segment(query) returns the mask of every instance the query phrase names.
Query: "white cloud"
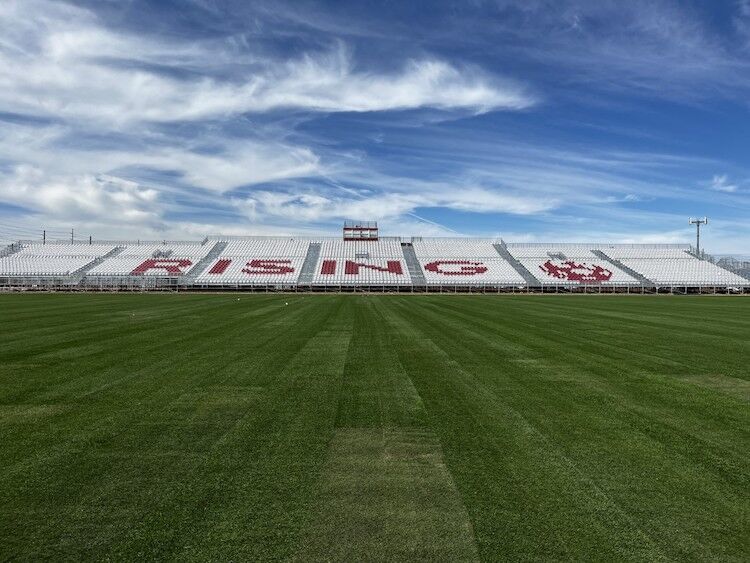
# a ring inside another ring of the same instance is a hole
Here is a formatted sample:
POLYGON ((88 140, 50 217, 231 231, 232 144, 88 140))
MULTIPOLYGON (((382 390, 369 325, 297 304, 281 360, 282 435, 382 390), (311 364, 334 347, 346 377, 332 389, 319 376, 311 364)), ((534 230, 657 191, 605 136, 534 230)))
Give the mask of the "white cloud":
POLYGON ((428 195, 427 199, 431 206, 438 206, 480 213, 505 213, 521 215, 528 215, 535 214, 550 210, 560 205, 560 201, 552 197, 541 198, 536 195, 520 195, 474 186, 448 186, 441 193, 428 195))
POLYGON ((441 60, 409 60, 400 72, 389 74, 376 74, 353 71, 350 55, 341 47, 332 55, 324 58, 307 56, 301 61, 294 61, 286 65, 283 73, 270 83, 259 87, 251 103, 253 109, 298 108, 325 111, 378 111, 430 107, 446 109, 463 108, 483 112, 495 109, 524 109, 535 102, 518 86, 492 79, 477 69, 460 69, 441 60))
MULTIPOLYGON (((0 133, 0 157, 13 171, 3 177, 2 200, 26 206, 34 211, 82 221, 111 214, 137 222, 158 218, 143 206, 143 197, 178 191, 185 185, 220 194, 242 186, 324 175, 327 169, 314 149, 286 140, 289 130, 259 131, 252 138, 202 131, 195 140, 154 128, 152 123, 215 119, 227 122, 240 114, 295 109, 311 112, 367 112, 418 108, 461 109, 479 113, 495 109, 520 109, 534 103, 521 87, 487 74, 474 67, 462 67, 428 56, 393 64, 390 70, 372 70, 359 66, 353 54, 342 42, 327 51, 316 51, 286 59, 250 52, 237 53, 229 42, 167 40, 110 30, 91 11, 64 3, 41 0, 10 0, 0 4, 0 111, 51 120, 49 124, 4 125, 0 133), (179 185, 146 187, 121 179, 151 169, 174 175, 179 185), (103 139, 121 136, 131 139, 124 143, 78 145, 77 138, 91 136, 103 139)), ((261 202, 269 216, 305 216, 311 221, 330 215, 369 215, 375 208, 364 200, 318 202, 299 200, 261 202)), ((419 204, 397 194, 376 202, 378 216, 394 216, 419 204)))
POLYGON ((117 177, 84 175, 71 177, 67 176, 50 176, 40 169, 21 164, 10 173, 0 177, 0 197, 4 201, 23 206, 28 206, 41 213, 55 218, 55 220, 116 222, 128 224, 153 225, 159 221, 162 209, 157 191, 117 177))
POLYGON ((712 179, 711 186, 712 190, 728 193, 732 193, 736 192, 738 188, 736 185, 729 183, 727 175, 714 175, 712 179))
POLYGON ((520 86, 492 77, 475 68, 461 68, 437 59, 406 60, 399 70, 388 72, 359 69, 343 42, 329 52, 310 52, 298 58, 282 60, 250 54, 232 62, 226 43, 170 43, 109 31, 85 10, 39 0, 9 1, 0 7, 0 29, 12 30, 0 44, 0 109, 11 112, 90 121, 121 126, 129 122, 157 122, 195 120, 284 109, 331 112, 362 112, 421 108, 460 109, 482 112, 497 109, 522 109, 535 102, 520 86), (221 78, 214 72, 221 63, 234 65, 231 78, 221 78), (171 70, 170 74, 151 70, 156 67, 171 70))
MULTIPOLYGON (((644 89, 656 97, 677 92, 681 99, 707 90, 745 92, 748 65, 725 48, 689 10, 675 10, 670 3, 571 2, 550 10, 550 2, 513 2, 509 12, 523 12, 521 19, 464 17, 470 8, 455 8, 449 29, 419 30, 425 35, 411 43, 422 50, 373 62, 373 56, 329 38, 347 36, 348 25, 336 25, 313 40, 286 27, 296 45, 317 45, 305 52, 282 56, 249 35, 187 42, 175 34, 149 35, 107 27, 92 11, 60 2, 37 0, 0 1, 0 112, 20 113, 37 121, 11 117, 0 126, 0 201, 31 209, 45 225, 61 221, 115 236, 201 236, 212 231, 239 234, 330 233, 342 218, 378 219, 385 228, 403 234, 450 234, 450 230, 417 217, 425 207, 463 212, 545 216, 545 223, 572 227, 552 234, 562 239, 577 238, 586 227, 595 238, 637 218, 639 229, 656 237, 677 237, 661 229, 685 221, 674 217, 651 217, 627 202, 660 200, 704 205, 708 186, 694 178, 710 178, 714 170, 728 170, 738 178, 744 171, 720 161, 663 154, 613 152, 603 147, 568 144, 558 136, 548 138, 486 120, 427 126, 425 115, 443 118, 495 110, 518 110, 534 105, 535 99, 524 87, 474 67, 431 55, 459 33, 466 53, 481 46, 486 57, 556 82, 557 93, 572 87, 578 95, 609 88, 644 89), (424 108, 407 126, 403 112, 396 123, 391 115, 339 116, 335 121, 356 123, 379 147, 354 151, 346 141, 350 132, 315 134, 323 119, 303 128, 296 125, 316 113, 379 112, 424 108), (383 132, 372 131, 376 120, 383 125, 383 132)), ((731 199, 743 206, 744 186, 718 174, 711 183, 712 190, 735 192, 731 199)), ((272 2, 260 16, 273 34, 278 2, 272 2)), ((298 24, 329 21, 330 14, 298 14, 298 24)), ((383 22, 375 22, 390 49, 396 43, 383 22)))
POLYGON ((245 141, 228 145, 220 154, 202 154, 176 148, 134 154, 130 153, 112 155, 124 166, 146 166, 168 171, 178 171, 189 184, 206 189, 221 192, 227 191, 242 185, 269 182, 278 180, 316 175, 321 172, 318 158, 310 149, 275 143, 261 143, 245 141))
POLYGON ((273 140, 263 141, 248 139, 226 139, 209 135, 201 136, 202 144, 211 146, 213 150, 209 153, 181 140, 165 145, 160 138, 156 138, 155 147, 146 142, 129 150, 101 147, 80 149, 66 144, 66 139, 75 131, 66 126, 21 126, 8 124, 0 132, 0 154, 4 159, 23 163, 44 170, 49 174, 71 176, 107 174, 126 168, 148 168, 175 174, 189 185, 220 193, 240 186, 317 175, 324 171, 319 156, 308 148, 273 140))
MULTIPOLYGON (((234 204, 252 221, 264 217, 280 218, 296 222, 316 222, 333 220, 365 218, 372 220, 394 219, 413 214, 417 209, 431 207, 483 213, 503 213, 525 215, 547 211, 559 205, 557 200, 522 196, 476 186, 435 184, 423 183, 414 189, 397 192, 373 192, 356 196, 349 194, 345 196, 332 194, 330 189, 323 188, 317 191, 308 188, 305 192, 291 192, 256 190, 247 198, 236 198, 234 204)), ((401 179, 407 186, 409 180, 401 179)))
POLYGON ((406 196, 399 194, 383 194, 361 199, 336 197, 326 194, 325 195, 309 191, 305 193, 288 193, 277 191, 254 191, 251 197, 234 201, 236 206, 250 218, 256 220, 261 217, 281 218, 294 222, 317 222, 347 218, 366 218, 374 220, 380 220, 387 217, 398 217, 413 210, 417 206, 418 196, 406 196))

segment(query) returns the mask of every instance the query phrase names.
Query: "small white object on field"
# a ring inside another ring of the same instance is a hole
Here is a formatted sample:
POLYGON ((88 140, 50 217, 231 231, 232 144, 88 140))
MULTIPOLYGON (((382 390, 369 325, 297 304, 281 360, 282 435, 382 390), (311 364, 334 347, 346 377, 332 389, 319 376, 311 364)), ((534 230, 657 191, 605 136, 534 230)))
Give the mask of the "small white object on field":
POLYGON ((285 306, 288 306, 288 302, 285 302, 285 306))

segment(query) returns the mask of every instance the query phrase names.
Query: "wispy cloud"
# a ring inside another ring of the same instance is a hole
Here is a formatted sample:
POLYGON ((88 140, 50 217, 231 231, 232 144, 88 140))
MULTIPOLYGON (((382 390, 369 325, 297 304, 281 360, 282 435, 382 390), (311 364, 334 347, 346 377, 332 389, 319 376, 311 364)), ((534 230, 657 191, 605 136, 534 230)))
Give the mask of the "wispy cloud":
MULTIPOLYGON (((64 3, 41 0, 8 1, 0 5, 0 25, 6 32, 0 40, 0 112, 16 117, 0 130, 0 178, 2 199, 59 219, 89 221, 98 213, 100 221, 113 214, 136 223, 165 226, 168 212, 164 202, 195 201, 197 189, 220 194, 244 186, 325 175, 327 168, 315 148, 287 140, 293 130, 283 126, 284 110, 314 113, 402 111, 423 108, 468 111, 475 114, 497 109, 517 110, 533 105, 534 99, 521 85, 484 71, 474 65, 454 64, 433 56, 406 58, 387 69, 369 69, 358 64, 354 52, 341 40, 330 40, 326 46, 286 56, 250 49, 245 41, 240 53, 234 40, 185 41, 159 38, 109 29, 92 11, 64 3), (223 127, 252 114, 272 116, 244 126, 240 134, 227 134, 223 127), (200 129, 184 129, 190 122, 199 124, 200 129), (162 175, 154 182, 152 171, 162 175)), ((303 208, 297 199, 273 204, 272 197, 262 206, 272 218, 303 208)), ((311 200, 304 202, 309 217, 322 217, 327 209, 311 200)), ((341 202, 341 213, 358 210, 355 204, 341 202)), ((214 205, 231 209, 231 201, 218 199, 214 205)), ((413 209, 413 205, 390 204, 389 209, 413 209)), ((363 213, 371 211, 360 201, 363 213)))
POLYGON ((713 190, 728 193, 732 193, 736 192, 738 188, 737 185, 733 184, 728 181, 727 175, 714 175, 711 182, 711 187, 713 190))
POLYGON ((156 190, 143 187, 136 183, 114 177, 83 175, 72 177, 60 177, 48 176, 43 170, 20 164, 11 174, 0 177, 0 196, 4 201, 23 206, 29 206, 42 213, 53 216, 60 221, 74 221, 107 220, 153 227, 160 218, 161 205, 156 190))
POLYGON ((290 192, 254 190, 249 198, 235 200, 235 205, 253 220, 264 215, 296 222, 314 222, 366 217, 377 220, 390 219, 413 214, 420 208, 436 207, 476 213, 505 213, 522 215, 538 213, 554 208, 559 202, 551 199, 545 201, 533 196, 526 197, 489 190, 478 186, 434 184, 424 185, 405 192, 383 192, 357 196, 333 194, 327 189, 308 189, 300 194, 300 188, 290 192))
POLYGON ((210 134, 202 135, 199 142, 177 137, 167 138, 144 131, 136 146, 92 146, 78 147, 74 143, 78 129, 68 126, 54 126, 44 127, 8 124, 0 133, 0 153, 4 159, 31 165, 60 175, 107 174, 126 174, 126 169, 135 170, 152 169, 173 174, 173 179, 186 185, 222 193, 239 186, 312 175, 322 171, 318 156, 309 148, 274 140, 244 139, 229 139, 210 134))
POLYGON ((45 225, 83 225, 97 234, 140 237, 150 233, 173 237, 222 232, 237 234, 331 233, 343 218, 375 219, 399 234, 505 234, 509 237, 668 240, 691 235, 682 216, 707 213, 722 217, 710 231, 731 242, 730 229, 750 237, 735 220, 750 210, 746 165, 735 146, 743 131, 711 140, 701 143, 702 126, 716 130, 731 100, 746 100, 750 87, 746 29, 747 1, 733 3, 720 30, 702 7, 678 2, 546 0, 437 4, 417 14, 402 2, 372 7, 318 3, 255 2, 233 4, 231 15, 222 2, 184 2, 178 19, 167 3, 71 3, 42 0, 10 0, 0 3, 0 209, 45 225), (718 101, 708 115, 690 112, 708 101, 718 101))
POLYGON ((214 42, 194 43, 168 42, 114 32, 102 27, 90 12, 62 4, 38 0, 10 1, 0 6, 0 27, 12 31, 0 45, 0 106, 4 111, 69 119, 83 119, 119 125, 132 121, 149 122, 196 120, 285 109, 295 109, 318 112, 362 112, 421 108, 466 109, 478 112, 500 109, 524 109, 535 101, 520 85, 490 75, 475 67, 459 67, 435 58, 405 60, 396 71, 376 72, 358 69, 351 51, 340 41, 328 48, 285 59, 250 52, 237 56, 228 44, 214 42))
POLYGON ((673 1, 632 0, 627 2, 615 0, 569 0, 565 1, 533 0, 518 2, 511 0, 497 0, 489 3, 465 3, 448 17, 437 21, 420 39, 429 45, 450 40, 469 45, 481 45, 491 56, 510 61, 524 61, 537 81, 561 95, 586 96, 590 103, 605 103, 599 93, 641 94, 692 103, 717 96, 738 99, 746 98, 750 85, 750 62, 744 53, 737 50, 737 44, 747 42, 746 0, 740 0, 735 10, 728 6, 741 30, 739 38, 729 29, 717 28, 706 14, 713 6, 673 1))

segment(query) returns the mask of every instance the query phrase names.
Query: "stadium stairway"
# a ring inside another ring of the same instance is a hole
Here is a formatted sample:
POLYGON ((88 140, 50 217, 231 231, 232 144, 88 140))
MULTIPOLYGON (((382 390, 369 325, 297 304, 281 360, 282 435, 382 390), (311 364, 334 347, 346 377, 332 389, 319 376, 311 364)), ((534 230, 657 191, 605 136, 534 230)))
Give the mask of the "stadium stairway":
POLYGON ((226 247, 228 243, 225 241, 217 241, 206 256, 199 261, 188 273, 183 276, 180 283, 185 284, 193 284, 198 276, 211 264, 219 257, 226 247))
POLYGON ((510 263, 513 268, 524 278, 528 286, 540 286, 541 282, 536 278, 514 257, 510 253, 504 245, 500 244, 493 244, 493 246, 500 256, 510 263))
POLYGON ((125 247, 121 246, 117 246, 106 254, 97 258, 75 271, 71 272, 70 279, 71 284, 75 285, 83 281, 87 273, 92 269, 103 262, 105 260, 121 253, 125 247))
POLYGON ((300 275, 298 279, 298 285, 311 285, 320 253, 321 251, 321 243, 310 243, 305 259, 302 265, 300 275))
POLYGON ((655 287, 656 285, 653 281, 647 278, 643 275, 622 263, 621 261, 610 257, 600 250, 591 249, 591 252, 600 258, 615 266, 641 282, 644 287, 655 287))
POLYGON ((427 282, 422 269, 417 258, 415 251, 411 243, 403 243, 401 244, 404 257, 413 285, 420 286, 426 286, 427 282))

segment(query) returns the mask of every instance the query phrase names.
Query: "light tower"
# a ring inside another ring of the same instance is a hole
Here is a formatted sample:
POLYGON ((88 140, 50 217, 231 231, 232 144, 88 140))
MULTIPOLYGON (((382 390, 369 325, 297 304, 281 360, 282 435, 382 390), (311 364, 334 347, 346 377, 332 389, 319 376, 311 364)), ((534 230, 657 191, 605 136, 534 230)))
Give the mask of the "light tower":
POLYGON ((696 226, 696 252, 699 256, 701 254, 700 247, 700 229, 701 225, 708 225, 708 220, 707 216, 702 218, 689 218, 689 224, 692 224, 696 226))

